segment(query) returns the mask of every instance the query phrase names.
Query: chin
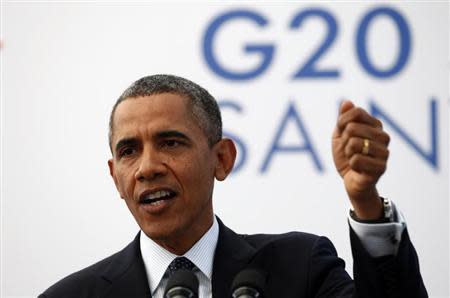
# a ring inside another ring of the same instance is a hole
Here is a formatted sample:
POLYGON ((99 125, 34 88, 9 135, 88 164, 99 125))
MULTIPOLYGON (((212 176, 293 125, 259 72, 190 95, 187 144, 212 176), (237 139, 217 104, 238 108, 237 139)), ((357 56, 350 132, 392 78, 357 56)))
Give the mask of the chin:
POLYGON ((145 223, 141 225, 140 226, 141 230, 150 238, 155 241, 165 241, 171 239, 172 239, 177 236, 176 229, 170 227, 170 225, 166 223, 145 223))

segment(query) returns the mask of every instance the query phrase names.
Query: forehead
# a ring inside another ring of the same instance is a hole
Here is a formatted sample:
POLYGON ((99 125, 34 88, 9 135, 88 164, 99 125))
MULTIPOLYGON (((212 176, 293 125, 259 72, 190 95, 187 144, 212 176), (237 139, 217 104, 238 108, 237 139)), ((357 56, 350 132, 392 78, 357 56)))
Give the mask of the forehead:
POLYGON ((186 97, 177 94, 167 93, 161 93, 147 96, 143 96, 131 98, 128 98, 123 101, 117 106, 114 117, 115 123, 119 123, 126 120, 151 116, 157 116, 162 115, 168 112, 172 112, 178 115, 188 115, 189 101, 186 97))
POLYGON ((191 130, 199 127, 191 111, 189 99, 180 95, 169 93, 162 93, 153 95, 126 99, 118 105, 114 114, 113 123, 113 139, 124 133, 128 133, 132 130, 141 129, 172 129, 191 130))

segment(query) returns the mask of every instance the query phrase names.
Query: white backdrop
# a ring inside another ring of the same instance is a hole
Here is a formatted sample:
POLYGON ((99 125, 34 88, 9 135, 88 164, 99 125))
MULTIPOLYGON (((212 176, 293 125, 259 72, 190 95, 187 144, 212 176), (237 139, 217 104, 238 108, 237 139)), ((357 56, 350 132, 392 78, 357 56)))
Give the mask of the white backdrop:
POLYGON ((149 74, 170 73, 186 77, 207 88, 223 106, 224 131, 238 142, 240 168, 228 179, 217 184, 214 197, 215 211, 227 225, 242 233, 264 232, 271 233, 298 230, 329 236, 351 273, 352 264, 346 219, 348 204, 341 181, 334 169, 330 149, 330 139, 340 100, 348 98, 381 118, 392 137, 388 170, 379 183, 380 193, 394 200, 406 217, 410 235, 419 254, 422 274, 431 297, 449 297, 449 177, 448 173, 449 33, 449 3, 356 3, 265 3, 258 2, 214 3, 70 3, 6 1, 2 3, 1 96, 2 145, 1 176, 1 297, 35 296, 61 278, 119 250, 133 238, 138 228, 116 191, 108 174, 106 162, 110 155, 107 143, 107 122, 112 105, 124 89, 136 79, 149 74), (321 54, 302 75, 294 76, 315 54, 321 54), (289 26, 301 13, 306 14, 298 26, 289 26), (274 50, 272 55, 261 53, 261 47, 274 50), (268 66, 258 73, 264 61, 268 66), (253 52, 244 51, 253 44, 253 52), (323 54, 317 49, 323 44, 323 54))

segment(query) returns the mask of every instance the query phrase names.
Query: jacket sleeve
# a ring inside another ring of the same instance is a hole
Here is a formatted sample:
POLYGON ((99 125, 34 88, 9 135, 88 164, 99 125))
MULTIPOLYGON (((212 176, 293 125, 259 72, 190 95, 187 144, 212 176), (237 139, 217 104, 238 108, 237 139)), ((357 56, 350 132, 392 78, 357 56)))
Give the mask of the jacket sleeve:
POLYGON ((359 297, 373 297, 372 293, 376 293, 379 297, 399 298, 403 297, 414 298, 423 298, 428 297, 420 272, 419 264, 417 254, 410 240, 407 229, 403 231, 397 255, 386 256, 377 258, 372 258, 352 229, 350 229, 350 236, 352 248, 352 253, 354 261, 354 272, 355 290, 359 297))
POLYGON ((428 296, 421 277, 419 267, 417 255, 411 243, 406 228, 403 233, 398 252, 396 256, 387 256, 375 258, 370 256, 352 229, 350 229, 350 234, 354 264, 354 282, 345 271, 345 262, 339 258, 331 241, 324 237, 318 238, 312 247, 309 265, 308 297, 323 298, 334 298, 338 297, 345 298, 424 298, 428 296))

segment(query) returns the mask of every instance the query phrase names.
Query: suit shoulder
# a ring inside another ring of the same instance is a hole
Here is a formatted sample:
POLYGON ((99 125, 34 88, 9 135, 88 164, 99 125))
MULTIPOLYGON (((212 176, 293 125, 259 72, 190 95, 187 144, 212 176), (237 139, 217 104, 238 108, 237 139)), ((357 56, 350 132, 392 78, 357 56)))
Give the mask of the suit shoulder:
POLYGON ((58 297, 66 298, 73 297, 82 297, 87 296, 81 292, 88 290, 95 291, 101 279, 101 272, 107 268, 112 261, 116 257, 118 253, 116 253, 96 263, 78 271, 71 274, 63 278, 50 287, 43 293, 43 297, 49 297, 47 298, 58 297))
POLYGON ((340 262, 333 244, 327 238, 312 234, 301 232, 288 232, 290 233, 272 235, 268 234, 242 235, 248 244, 252 246, 256 251, 252 260, 252 265, 256 266, 270 272, 279 270, 279 274, 285 278, 296 278, 300 280, 308 280, 308 275, 312 268, 326 264, 335 264, 343 268, 343 263, 340 262), (284 270, 286 268, 305 268, 299 273, 298 271, 284 270))
POLYGON ((108 271, 112 266, 120 266, 126 269, 127 265, 123 261, 125 254, 129 252, 135 244, 133 240, 126 248, 87 267, 71 274, 61 279, 50 287, 39 297, 48 298, 58 297, 59 298, 69 298, 92 297, 100 293, 105 286, 109 284, 109 281, 103 277, 103 273, 108 271))
POLYGON ((287 232, 289 233, 277 234, 263 234, 241 235, 248 243, 257 249, 269 245, 273 245, 291 247, 294 249, 302 248, 302 250, 308 249, 308 250, 312 249, 315 244, 323 237, 313 234, 302 232, 287 232))

